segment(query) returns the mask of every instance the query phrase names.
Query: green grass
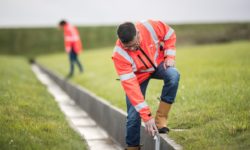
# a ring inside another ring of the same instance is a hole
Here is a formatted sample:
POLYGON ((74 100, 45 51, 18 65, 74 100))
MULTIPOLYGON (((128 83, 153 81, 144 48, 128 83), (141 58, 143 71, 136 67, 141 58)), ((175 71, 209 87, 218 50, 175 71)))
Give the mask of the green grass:
MULTIPOLYGON (((200 46, 179 47, 177 50, 177 67, 181 74, 181 78, 177 98, 170 115, 169 124, 170 128, 187 129, 183 131, 172 131, 169 135, 186 149, 214 149, 218 150, 225 149, 250 149, 250 91, 250 71, 249 67, 250 63, 250 41, 240 41, 226 44, 215 44, 200 46)), ((106 48, 93 51, 86 51, 80 58, 85 66, 85 74, 79 74, 76 69, 76 74, 72 81, 85 87, 102 97, 106 99, 112 104, 126 111, 126 107, 124 97, 124 93, 119 82, 115 80, 117 76, 114 69, 111 58, 113 48, 106 48)), ((49 68, 65 76, 68 72, 68 59, 66 54, 58 54, 39 57, 38 61, 49 68)), ((158 104, 157 97, 159 97, 163 83, 161 81, 151 80, 147 92, 146 98, 153 111, 155 112, 158 104)))
POLYGON ((70 150, 73 149, 86 149, 84 140, 75 132, 71 129, 64 116, 51 95, 49 95, 45 87, 37 80, 30 67, 26 59, 19 57, 13 57, 0 55, 0 127, 0 150, 17 149, 38 149, 42 150, 47 149, 66 149, 70 150))

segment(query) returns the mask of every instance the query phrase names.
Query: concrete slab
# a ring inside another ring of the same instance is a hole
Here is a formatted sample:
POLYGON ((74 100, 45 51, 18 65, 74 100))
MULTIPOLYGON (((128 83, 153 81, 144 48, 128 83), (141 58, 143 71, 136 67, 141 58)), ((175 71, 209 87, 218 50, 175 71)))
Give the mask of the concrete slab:
POLYGON ((73 118, 72 116, 71 120, 74 125, 78 127, 90 127, 97 126, 97 124, 91 119, 87 117, 85 118, 82 117, 78 118, 73 118))
POLYGON ((90 140, 89 143, 90 148, 93 150, 122 150, 121 148, 116 146, 117 145, 113 145, 111 140, 90 140), (105 145, 105 147, 102 147, 102 145, 105 145))
POLYGON ((109 138, 106 132, 103 130, 96 126, 93 126, 89 127, 78 127, 79 132, 82 134, 87 141, 90 140, 100 140, 109 139, 109 138))
POLYGON ((76 107, 73 105, 74 106, 70 105, 60 105, 60 108, 64 111, 65 115, 72 118, 77 117, 84 117, 88 116, 86 112, 81 110, 79 107, 76 107))

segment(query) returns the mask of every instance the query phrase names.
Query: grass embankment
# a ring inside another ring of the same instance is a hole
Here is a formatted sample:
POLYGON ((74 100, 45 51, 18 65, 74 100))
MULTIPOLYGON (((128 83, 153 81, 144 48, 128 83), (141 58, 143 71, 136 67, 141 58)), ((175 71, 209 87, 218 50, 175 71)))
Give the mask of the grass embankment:
MULTIPOLYGON (((250 63, 250 41, 243 41, 224 44, 215 44, 200 46, 179 47, 177 50, 177 67, 181 74, 181 78, 177 98, 170 115, 169 128, 187 129, 180 132, 174 131, 170 132, 170 136, 187 149, 250 149, 250 83, 250 71, 249 67, 250 63)), ((124 97, 124 93, 119 82, 115 80, 117 77, 111 60, 112 48, 108 48, 92 51, 86 51, 80 58, 85 66, 85 73, 80 75, 76 69, 76 76, 71 80, 87 88, 107 100, 114 105, 126 111, 126 107, 124 97)), ((68 59, 65 53, 40 57, 39 62, 51 69, 65 76, 68 72, 68 59)), ((159 97, 163 83, 161 81, 151 80, 147 92, 146 99, 155 113, 157 107, 157 97, 159 97)))
POLYGON ((0 58, 0 130, 0 149, 4 150, 13 149, 38 149, 42 150, 47 149, 56 149, 54 150, 63 149, 87 149, 82 138, 71 129, 65 118, 53 98, 36 78, 32 72, 26 59, 19 57, 2 56, 0 58))

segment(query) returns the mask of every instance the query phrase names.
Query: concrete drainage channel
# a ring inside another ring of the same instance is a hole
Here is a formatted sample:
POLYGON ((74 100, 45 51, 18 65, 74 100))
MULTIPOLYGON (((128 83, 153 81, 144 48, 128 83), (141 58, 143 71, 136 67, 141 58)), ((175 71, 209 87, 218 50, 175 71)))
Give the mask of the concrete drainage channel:
MULTIPOLYGON (((85 133, 85 137, 83 133, 83 135, 87 142, 91 150, 91 145, 94 146, 96 142, 103 143, 112 147, 106 148, 110 150, 115 149, 120 149, 126 147, 125 140, 125 132, 126 116, 127 114, 123 111, 109 104, 108 102, 92 93, 84 88, 66 81, 61 77, 53 73, 39 64, 33 64, 32 68, 37 68, 41 73, 45 73, 55 83, 68 95, 70 99, 75 100, 67 103, 73 103, 78 107, 69 108, 69 112, 79 110, 79 114, 77 113, 74 115, 90 116, 87 120, 85 118, 85 123, 82 123, 81 130, 77 129, 76 126, 74 127, 81 135, 84 130, 86 130, 91 132, 95 132, 88 129, 91 122, 94 126, 99 125, 98 129, 104 129, 105 131, 99 132, 103 134, 101 134, 99 140, 96 136, 96 141, 92 140, 92 144, 90 137, 89 143, 87 138, 89 133, 85 133)), ((157 140, 155 140, 146 133, 143 126, 141 126, 141 144, 143 144, 142 150, 154 150, 156 145, 158 147, 162 150, 179 150, 183 148, 177 144, 166 135, 160 135, 159 138, 160 142, 158 146, 157 145, 157 140)), ((82 122, 81 119, 74 118, 71 122, 72 124, 82 122)), ((95 148, 92 149, 96 149, 105 150, 105 144, 101 147, 95 148)))
POLYGON ((41 71, 36 65, 32 65, 32 69, 34 73, 35 73, 37 77, 43 84, 47 86, 48 90, 55 98, 61 110, 65 115, 72 128, 82 136, 86 141, 90 150, 122 150, 122 147, 117 143, 111 140, 106 132, 106 131, 99 127, 95 121, 91 118, 90 118, 86 112, 79 107, 77 105, 74 100, 71 99, 57 84, 50 79, 48 75, 41 71))

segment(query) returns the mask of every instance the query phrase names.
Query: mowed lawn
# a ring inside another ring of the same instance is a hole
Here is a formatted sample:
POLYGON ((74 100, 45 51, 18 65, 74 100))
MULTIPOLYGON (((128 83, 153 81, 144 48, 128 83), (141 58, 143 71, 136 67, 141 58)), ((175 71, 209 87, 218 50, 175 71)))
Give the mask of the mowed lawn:
POLYGON ((7 56, 0 55, 0 149, 3 150, 17 149, 28 150, 43 150, 47 149, 56 150, 68 150, 77 149, 82 150, 87 149, 86 146, 85 141, 72 129, 70 127, 61 111, 51 95, 47 92, 46 88, 35 77, 27 60, 21 57, 7 56))
MULTIPOLYGON (((250 149, 250 56, 250 41, 239 41, 235 42, 222 44, 213 44, 198 46, 179 47, 177 50, 177 67, 181 74, 179 89, 176 101, 170 114, 169 127, 173 129, 185 129, 182 131, 172 130, 169 135, 186 149, 194 149, 198 150, 203 149, 250 149)), ((75 76, 71 80, 75 83, 82 85, 98 95, 106 99, 112 104, 126 111, 126 108, 123 91, 119 81, 116 81, 117 76, 112 63, 111 56, 113 51, 113 47, 86 51, 80 57, 85 67, 85 71, 83 75, 76 69, 75 76)), ((65 77, 68 72, 68 56, 64 53, 44 56, 38 58, 38 62, 65 77)), ((158 106, 158 101, 163 83, 159 80, 151 80, 147 92, 146 99, 154 113, 158 106)))

